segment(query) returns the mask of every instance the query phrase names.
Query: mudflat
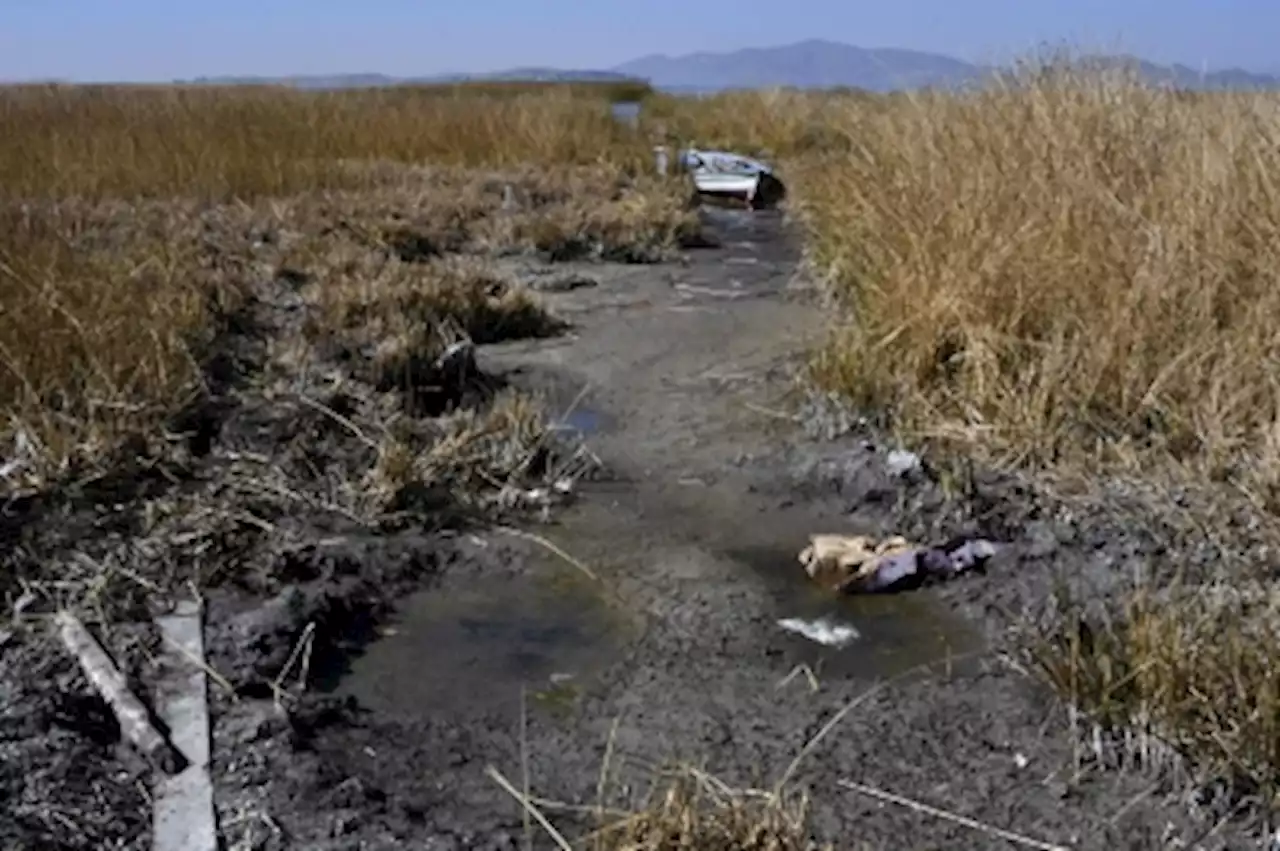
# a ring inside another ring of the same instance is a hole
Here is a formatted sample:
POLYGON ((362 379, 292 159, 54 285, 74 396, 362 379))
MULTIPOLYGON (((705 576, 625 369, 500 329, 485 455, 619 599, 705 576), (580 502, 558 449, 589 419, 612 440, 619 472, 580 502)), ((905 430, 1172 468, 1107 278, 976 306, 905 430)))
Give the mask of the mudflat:
MULTIPOLYGON (((1056 578, 1069 573, 1102 595, 1122 582, 1134 560, 1162 545, 1157 533, 1099 511, 1063 518, 1016 481, 991 475, 958 494, 924 470, 899 475, 886 462, 887 441, 863 426, 796 405, 794 370, 824 323, 822 310, 799 272, 797 245, 779 214, 703 211, 717 246, 688 250, 681 261, 646 265, 557 263, 552 287, 550 270, 524 258, 502 262, 531 284, 569 328, 561 335, 480 346, 478 367, 496 380, 540 395, 600 461, 594 474, 576 484, 575 501, 540 523, 503 528, 441 520, 439 527, 370 531, 320 504, 275 521, 290 541, 264 558, 257 533, 242 524, 200 550, 210 572, 252 570, 253 579, 217 585, 207 592, 215 793, 222 836, 228 849, 492 849, 555 846, 486 770, 490 767, 535 798, 557 829, 572 837, 594 826, 594 806, 631 807, 668 761, 695 765, 733 788, 785 789, 809 796, 814 840, 865 849, 1004 847, 998 829, 1022 838, 1009 846, 1114 849, 1241 847, 1225 828, 1199 819, 1161 772, 1096 771, 1060 703, 1004 653, 1005 630, 1047 597, 1056 578), (910 593, 838 598, 809 583, 796 558, 811 533, 899 534, 922 543, 975 534, 1004 545, 986 571, 910 593), (269 687, 307 634, 305 690, 282 706, 269 687), (829 647, 779 626, 786 619, 819 620, 857 631, 847 647, 829 647)), ((71 848, 146 845, 145 768, 117 744, 111 720, 55 646, 23 643, 0 649, 5 740, 0 779, 9 815, 0 842, 16 848, 38 836, 71 848)), ((136 509, 156 493, 218 487, 230 480, 217 471, 258 452, 280 462, 305 432, 310 453, 352 453, 352 436, 321 413, 244 405, 229 387, 203 475, 179 484, 138 475, 112 495, 112 511, 29 504, 21 518, 23 539, 61 557, 74 551, 99 560, 138 534, 136 509)), ((287 283, 275 280, 224 338, 229 360, 250 365, 267 361, 272 330, 300 320, 287 283)), ((147 678, 151 637, 123 626, 108 638, 135 678, 147 678)), ((243 493, 227 504, 253 505, 243 493)))

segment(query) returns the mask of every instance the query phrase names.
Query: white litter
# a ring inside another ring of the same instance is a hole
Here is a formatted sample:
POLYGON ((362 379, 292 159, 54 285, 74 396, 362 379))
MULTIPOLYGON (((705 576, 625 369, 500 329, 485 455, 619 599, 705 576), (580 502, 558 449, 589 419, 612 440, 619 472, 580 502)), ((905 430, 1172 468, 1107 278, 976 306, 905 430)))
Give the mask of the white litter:
POLYGON ((887 454, 886 466, 890 475, 901 477, 919 469, 921 465, 921 460, 919 456, 912 452, 904 450, 892 450, 887 454))
POLYGON ((842 648, 861 638, 860 632, 853 626, 834 622, 827 618, 821 618, 811 621, 798 618, 788 618, 777 621, 778 625, 785 630, 799 634, 817 643, 832 647, 842 648))

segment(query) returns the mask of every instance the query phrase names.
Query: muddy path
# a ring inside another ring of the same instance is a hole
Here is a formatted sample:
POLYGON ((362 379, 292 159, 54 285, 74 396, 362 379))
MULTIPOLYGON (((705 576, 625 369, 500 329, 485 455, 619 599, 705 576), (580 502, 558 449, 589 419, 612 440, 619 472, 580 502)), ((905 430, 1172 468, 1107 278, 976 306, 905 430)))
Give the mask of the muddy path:
MULTIPOLYGON (((600 459, 600 473, 577 484, 577 502, 516 530, 460 522, 427 505, 422 522, 389 527, 360 522, 340 498, 377 454, 331 413, 375 423, 380 397, 352 381, 337 390, 324 370, 300 370, 273 341, 304 320, 306 309, 291 281, 269 273, 230 339, 237 375, 202 412, 214 423, 179 477, 133 476, 144 486, 60 500, 5 519, 2 567, 42 567, 91 584, 104 564, 186 588, 189 574, 201 581, 207 608, 215 804, 227 850, 524 848, 526 824, 517 802, 485 772, 490 767, 545 801, 550 818, 572 836, 593 820, 551 802, 633 807, 666 761, 694 762, 732 787, 768 787, 785 777, 788 789, 811 796, 814 834, 844 849, 1003 847, 991 835, 840 787, 848 780, 1047 843, 1077 849, 1244 848, 1203 801, 1190 801, 1166 773, 1101 763, 1069 728, 1063 708, 1003 658, 1005 630, 1067 576, 1093 594, 1107 594, 1138 567, 1172 560, 1163 532, 1101 510, 1063 512, 1009 478, 979 475, 959 494, 927 470, 900 477, 887 470, 884 441, 840 415, 792 407, 796 365, 827 319, 797 274, 797 245, 775 214, 707 213, 718 246, 687 251, 682 262, 647 265, 504 263, 572 327, 557 337, 480 346, 479 366, 495 379, 542 395, 600 459), (1007 544, 985 574, 905 595, 837 599, 809 584, 795 558, 812 532, 899 534, 924 543, 972 533, 1007 544), (822 618, 858 632, 852 644, 836 650, 781 628, 779 620, 822 618), (306 687, 286 699, 277 693, 288 668, 306 687)), ((147 771, 120 743, 107 709, 52 640, 0 640, 0 847, 149 847, 147 771)), ((126 582, 120 606, 137 617, 108 631, 107 643, 144 699, 152 688, 155 647, 140 589, 126 582)))
MULTIPOLYGON (((554 310, 575 325, 564 338, 485 347, 482 366, 550 399, 599 455, 608 474, 581 487, 580 502, 535 532, 577 564, 541 545, 490 532, 459 539, 463 567, 443 571, 434 586, 407 599, 372 643, 347 661, 326 687, 360 708, 313 735, 311 756, 332 780, 319 805, 335 809, 305 847, 500 848, 523 843, 521 810, 483 771, 490 765, 544 800, 595 805, 607 752, 607 802, 625 806, 648 786, 654 766, 671 759, 694 761, 730 785, 766 787, 782 778, 812 796, 815 834, 841 848, 1005 848, 992 836, 841 788, 838 781, 853 781, 1058 846, 1080 848, 1232 847, 1220 825, 1196 820, 1178 788, 1143 770, 1103 771, 1083 757, 1061 707, 1001 658, 1000 643, 1011 618, 1048 595, 1052 576, 1088 575, 1099 592, 1151 549, 1149 539, 1102 516, 1057 519, 1016 486, 996 479, 957 499, 926 476, 894 477, 884 466, 883 448, 856 433, 825 441, 810 439, 784 411, 793 368, 824 316, 795 280, 797 252, 776 219, 720 213, 713 221, 723 247, 693 253, 678 267, 582 267, 587 284, 547 296, 554 310), (820 531, 899 533, 924 541, 968 531, 1009 544, 985 575, 910 594, 837 600, 807 584, 795 559, 808 534, 820 531), (860 638, 837 651, 781 629, 779 619, 821 617, 854 627, 860 638), (823 740, 812 739, 843 708, 853 706, 823 740)), ((555 821, 571 833, 576 816, 560 812, 555 821)), ((288 793, 314 802, 312 785, 288 793)))

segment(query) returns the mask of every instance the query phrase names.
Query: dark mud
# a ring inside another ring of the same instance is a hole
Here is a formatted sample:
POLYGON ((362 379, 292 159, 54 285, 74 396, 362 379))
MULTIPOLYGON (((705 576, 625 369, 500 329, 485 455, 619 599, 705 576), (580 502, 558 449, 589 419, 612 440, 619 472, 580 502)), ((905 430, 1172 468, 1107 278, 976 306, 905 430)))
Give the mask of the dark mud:
MULTIPOLYGON (((47 646, 34 646, 15 638, 0 649, 0 801, 4 809, 0 821, 0 849, 94 849, 119 846, 147 834, 151 825, 148 801, 149 766, 121 744, 118 722, 73 661, 47 646), (115 845, 101 844, 103 839, 119 841, 115 845)), ((116 658, 134 661, 125 672, 135 683, 144 676, 141 666, 143 636, 122 628, 105 643, 116 658)))
MULTIPOLYGON (((362 378, 357 354, 308 342, 309 305, 298 293, 304 273, 277 274, 284 237, 254 241, 254 234, 272 230, 271 222, 224 223, 214 211, 209 229, 232 241, 234 252, 211 249, 210 263, 233 262, 239 292, 208 345, 198 350, 207 390, 172 420, 165 442, 124 446, 105 474, 74 471, 65 484, 35 496, 7 501, 0 519, 0 801, 0 849, 150 848, 152 776, 124 745, 112 713, 65 654, 48 624, 50 614, 62 605, 78 612, 100 637, 144 704, 154 697, 156 638, 148 622, 168 600, 199 592, 207 607, 206 639, 216 737, 221 743, 283 735, 287 754, 304 753, 317 732, 349 717, 339 701, 294 698, 317 680, 339 678, 401 598, 434 583, 441 574, 484 576, 490 556, 460 549, 456 538, 477 523, 478 512, 447 487, 412 483, 391 499, 368 480, 382 449, 368 438, 396 411, 413 417, 419 386, 381 389, 362 378), (7 613, 22 598, 22 617, 7 613), (246 735, 243 714, 256 719, 246 735)), ((454 377, 430 367, 415 375, 438 403, 418 421, 429 443, 435 415, 460 408, 483 408, 504 385, 500 378, 476 374, 454 377)), ((246 776, 243 747, 215 747, 221 819, 227 835, 237 823, 236 795, 246 776)), ((559 439, 551 439, 542 451, 548 464, 558 463, 559 439)), ((249 786, 255 799, 271 799, 268 786, 249 786)))
MULTIPOLYGON (((1044 603, 1061 576, 1104 595, 1138 565, 1163 563, 1169 535, 1102 511, 1066 514, 1015 480, 977 477, 956 494, 928 474, 893 476, 864 429, 821 440, 806 437, 783 413, 792 367, 822 317, 795 294, 795 256, 775 217, 729 213, 716 224, 724 247, 662 270, 583 266, 596 285, 553 290, 556 308, 577 326, 569 338, 485 348, 481 363, 564 410, 565 429, 585 434, 608 468, 603 480, 582 485, 581 501, 539 532, 599 577, 588 581, 541 545, 483 532, 457 539, 460 554, 430 589, 403 601, 327 694, 302 698, 292 728, 264 726, 254 716, 222 725, 223 752, 242 755, 224 776, 223 805, 248 814, 231 838, 246 847, 505 848, 523 844, 523 818, 515 802, 484 773, 489 765, 546 799, 592 805, 609 742, 606 800, 626 806, 648 787, 653 766, 671 758, 696 761, 732 785, 771 784, 841 707, 854 707, 789 780, 814 798, 815 831, 847 848, 939 847, 993 847, 984 835, 839 789, 838 779, 865 783, 1001 827, 1077 848, 1242 847, 1226 828, 1194 819, 1180 787, 1153 771, 1102 772, 1085 757, 1060 705, 998 653, 1007 625, 1044 603), (923 541, 974 533, 1009 544, 985 573, 910 595, 839 602, 804 583, 795 555, 814 531, 898 533, 923 541), (862 637, 843 650, 819 646, 778 626, 779 619, 826 617, 854 626, 862 637)), ((555 821, 572 834, 575 818, 562 814, 555 821)))
POLYGON ((394 711, 406 706, 434 717, 452 717, 461 724, 483 712, 505 712, 517 717, 522 683, 530 689, 530 699, 550 704, 569 697, 589 676, 618 658, 627 626, 624 615, 612 612, 580 574, 561 563, 544 563, 527 573, 507 571, 490 563, 484 579, 454 569, 428 590, 411 595, 398 604, 396 613, 380 630, 380 639, 353 662, 349 676, 317 679, 316 687, 356 696, 371 709, 394 711))
MULTIPOLYGON (((843 790, 837 781, 852 780, 1047 842, 1083 849, 1243 848, 1245 829, 1195 817, 1179 785, 1155 770, 1105 771, 1087 757, 1058 703, 1002 657, 1008 626, 1044 604, 1061 578, 1101 597, 1133 575, 1208 556, 1201 544, 1107 507, 1068 509, 1014 479, 976 475, 956 489, 931 472, 893 476, 872 431, 823 408, 804 412, 803 421, 831 427, 824 437, 806 434, 789 406, 797 360, 825 320, 796 278, 797 253, 778 214, 708 212, 719 249, 691 252, 683 263, 652 267, 587 264, 566 270, 592 284, 545 288, 547 300, 574 328, 562 337, 481 347, 480 366, 506 383, 542 394, 563 413, 564 432, 585 436, 607 471, 530 540, 450 517, 446 500, 411 524, 373 527, 357 522, 331 486, 369 462, 368 448, 307 406, 247 401, 229 389, 216 439, 179 486, 221 519, 193 530, 190 507, 125 505, 110 537, 89 535, 79 548, 100 563, 121 558, 121 542, 149 510, 163 540, 147 558, 199 567, 209 602, 209 659, 226 687, 214 687, 216 795, 227 849, 492 849, 524 847, 525 820, 515 801, 484 772, 490 766, 544 799, 594 805, 603 765, 608 803, 627 806, 648 788, 654 766, 671 759, 692 760, 735 787, 787 781, 812 796, 815 833, 842 848, 984 848, 1001 846, 979 832, 843 790), (924 542, 977 534, 1007 544, 985 572, 903 596, 840 601, 806 583, 795 556, 813 532, 893 533, 924 542), (781 619, 823 617, 854 627, 861 636, 844 649, 820 646, 779 626, 781 619), (266 470, 233 476, 255 453, 268 456, 298 496, 282 502, 266 470), (837 712, 853 707, 789 775, 794 759, 837 712), (306 670, 285 667, 302 641, 306 670)), ((147 819, 140 775, 100 723, 102 712, 51 646, 22 641, 3 664, 44 665, 49 674, 4 704, 2 789, 26 804, 0 824, 0 847, 144 847, 147 819), (52 708, 69 692, 80 701, 60 716, 52 708)), ((23 535, 47 555, 65 552, 45 520, 23 535)), ((329 397, 325 406, 360 416, 373 399, 329 397)), ((146 692, 145 652, 120 648, 146 692)), ((565 832, 588 826, 566 812, 551 813, 565 832)), ((289 314, 277 304, 261 317, 267 324, 289 314)), ((527 262, 511 261, 514 274, 533 275, 527 262)))

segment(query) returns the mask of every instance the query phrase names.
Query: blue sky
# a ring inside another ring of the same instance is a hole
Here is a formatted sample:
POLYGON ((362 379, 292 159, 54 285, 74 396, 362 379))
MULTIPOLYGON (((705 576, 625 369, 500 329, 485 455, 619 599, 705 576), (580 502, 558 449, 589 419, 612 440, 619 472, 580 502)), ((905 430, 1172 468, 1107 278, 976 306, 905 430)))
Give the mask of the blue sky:
POLYGON ((945 53, 970 60, 1001 59, 1027 50, 1040 41, 1066 41, 1088 47, 1121 48, 1159 62, 1179 61, 1197 68, 1239 66, 1255 70, 1280 70, 1280 0, 880 0, 789 0, 785 3, 727 0, 364 0, 0 0, 0 79, 163 80, 200 76, 348 73, 370 71, 402 76, 493 70, 522 65, 605 68, 640 55, 766 46, 819 37, 870 47, 902 47, 945 53))

